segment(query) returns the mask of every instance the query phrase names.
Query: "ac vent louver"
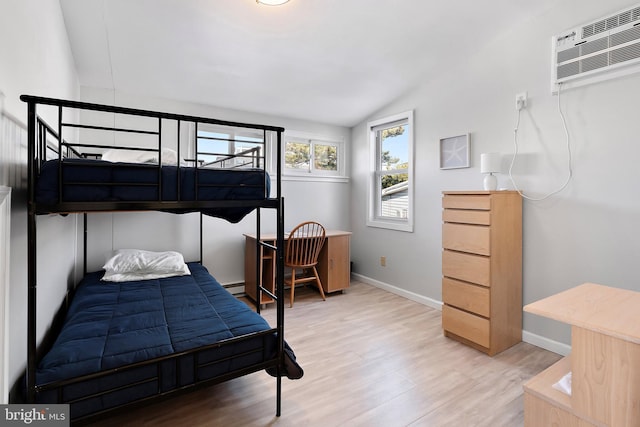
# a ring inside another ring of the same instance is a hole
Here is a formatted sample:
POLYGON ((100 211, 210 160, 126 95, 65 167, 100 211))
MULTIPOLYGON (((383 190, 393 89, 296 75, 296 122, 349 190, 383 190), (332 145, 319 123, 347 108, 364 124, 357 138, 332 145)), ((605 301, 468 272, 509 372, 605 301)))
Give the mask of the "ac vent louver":
POLYGON ((558 84, 562 84, 563 88, 579 86, 640 71, 640 4, 626 10, 567 31, 552 38, 552 92, 557 91, 558 84))
POLYGON ((630 23, 634 21, 640 20, 640 7, 632 9, 590 24, 586 25, 582 27, 582 39, 590 37, 599 33, 619 27, 630 23))

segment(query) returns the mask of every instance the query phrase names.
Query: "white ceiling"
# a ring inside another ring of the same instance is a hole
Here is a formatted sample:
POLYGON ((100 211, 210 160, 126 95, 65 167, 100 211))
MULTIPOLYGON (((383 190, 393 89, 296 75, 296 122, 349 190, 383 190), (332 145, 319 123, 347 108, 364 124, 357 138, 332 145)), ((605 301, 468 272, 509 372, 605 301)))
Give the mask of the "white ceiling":
POLYGON ((514 24, 541 11, 550 1, 510 0, 292 0, 283 6, 260 6, 253 0, 60 0, 69 37, 81 84, 248 111, 298 118, 351 127, 448 65, 464 60, 514 24))

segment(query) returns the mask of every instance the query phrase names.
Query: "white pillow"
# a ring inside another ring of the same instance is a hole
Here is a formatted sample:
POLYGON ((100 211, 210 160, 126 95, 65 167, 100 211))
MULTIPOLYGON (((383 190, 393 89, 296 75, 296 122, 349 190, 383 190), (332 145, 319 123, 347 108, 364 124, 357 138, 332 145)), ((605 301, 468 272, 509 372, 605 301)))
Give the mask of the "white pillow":
POLYGON ((180 276, 186 274, 178 273, 114 273, 107 271, 104 275, 101 280, 107 282, 124 282, 137 281, 157 279, 169 277, 180 276))
POLYGON ((182 254, 173 251, 157 252, 133 249, 123 249, 115 251, 114 255, 104 264, 105 274, 101 280, 116 282, 154 279, 168 277, 186 275, 190 274, 188 267, 184 261, 182 254))
MULTIPOLYGON (((110 149, 101 155, 101 159, 110 162, 135 163, 158 163, 158 153, 156 152, 139 151, 135 150, 110 149)), ((162 165, 177 165, 177 151, 167 148, 162 148, 162 165)))

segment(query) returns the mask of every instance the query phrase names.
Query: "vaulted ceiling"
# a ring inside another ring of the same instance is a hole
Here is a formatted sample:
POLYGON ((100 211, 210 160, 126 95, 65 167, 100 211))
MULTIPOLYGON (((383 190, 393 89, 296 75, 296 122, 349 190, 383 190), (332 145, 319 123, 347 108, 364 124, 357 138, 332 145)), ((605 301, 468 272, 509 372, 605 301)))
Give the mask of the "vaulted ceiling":
POLYGON ((293 0, 280 7, 258 5, 255 0, 60 0, 67 30, 81 84, 126 92, 207 104, 222 107, 310 120, 351 127, 420 83, 442 72, 443 67, 458 64, 507 29, 533 14, 540 13, 551 0, 537 1, 511 0, 393 0, 293 0))

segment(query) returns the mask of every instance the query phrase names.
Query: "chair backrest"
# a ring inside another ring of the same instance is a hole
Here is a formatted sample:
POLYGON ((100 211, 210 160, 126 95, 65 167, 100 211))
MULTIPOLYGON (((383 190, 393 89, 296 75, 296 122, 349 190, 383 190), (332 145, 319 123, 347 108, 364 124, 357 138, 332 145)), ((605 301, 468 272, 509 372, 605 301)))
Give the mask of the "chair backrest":
POLYGON ((325 237, 325 229, 320 223, 309 221, 300 224, 291 231, 287 240, 285 255, 285 263, 287 266, 310 267, 317 264, 318 257, 324 243, 325 237))

